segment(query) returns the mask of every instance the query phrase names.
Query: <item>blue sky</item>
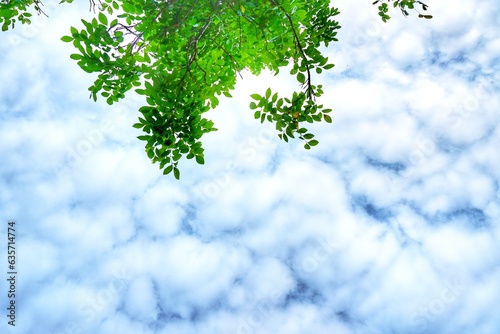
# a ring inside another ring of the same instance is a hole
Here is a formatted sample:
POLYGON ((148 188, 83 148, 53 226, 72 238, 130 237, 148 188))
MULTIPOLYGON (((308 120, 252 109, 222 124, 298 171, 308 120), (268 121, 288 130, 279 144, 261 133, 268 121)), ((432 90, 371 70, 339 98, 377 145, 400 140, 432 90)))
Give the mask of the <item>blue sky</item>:
MULTIPOLYGON (((72 46, 58 40, 82 17, 90 17, 87 2, 64 6, 45 4, 50 18, 37 17, 32 25, 1 34, 0 50, 0 185, 1 259, 5 259, 6 221, 17 221, 18 275, 18 311, 16 328, 7 327, 5 314, 0 324, 1 333, 69 334, 74 333, 168 333, 305 334, 468 333, 491 334, 500 333, 500 192, 500 86, 500 38, 498 32, 500 17, 496 1, 458 0, 451 5, 428 1, 434 19, 403 18, 395 12, 391 21, 382 24, 370 2, 357 0, 335 2, 341 11, 339 41, 325 50, 337 67, 314 80, 325 85, 322 103, 332 107, 333 123, 311 126, 321 144, 307 152, 300 142, 281 143, 272 128, 259 124, 248 107, 250 94, 262 92, 268 85, 284 93, 297 87, 292 77, 264 73, 256 78, 244 72, 232 99, 222 99, 219 107, 209 113, 219 131, 205 136, 205 166, 183 160, 181 181, 163 176, 157 166, 150 163, 133 127, 142 99, 132 94, 115 106, 89 100, 87 89, 94 77, 81 71, 71 58, 72 46)), ((1 280, 0 307, 7 308, 5 279, 1 280)))

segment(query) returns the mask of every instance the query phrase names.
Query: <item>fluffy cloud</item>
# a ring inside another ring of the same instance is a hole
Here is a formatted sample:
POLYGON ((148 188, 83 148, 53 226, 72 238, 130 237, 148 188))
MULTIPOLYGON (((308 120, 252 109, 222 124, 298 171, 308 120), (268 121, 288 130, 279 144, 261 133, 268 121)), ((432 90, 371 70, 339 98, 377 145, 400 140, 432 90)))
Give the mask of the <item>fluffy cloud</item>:
MULTIPOLYGON (((81 72, 69 57, 73 48, 58 39, 87 9, 86 4, 63 7, 50 5, 51 19, 38 18, 33 26, 6 33, 0 63, 5 80, 0 83, 1 119, 0 209, 2 220, 16 219, 19 254, 19 333, 306 333, 497 333, 500 327, 496 311, 499 306, 499 181, 500 105, 498 81, 498 10, 492 1, 429 4, 434 20, 403 19, 396 12, 387 25, 379 20, 375 8, 358 0, 340 4, 342 28, 337 42, 325 51, 337 67, 316 79, 327 91, 321 102, 333 107, 333 123, 311 126, 321 144, 308 152, 300 142, 280 143, 272 127, 261 126, 248 108, 249 94, 262 91, 268 83, 282 93, 298 88, 285 72, 275 77, 267 72, 256 78, 244 73, 231 99, 222 100, 219 108, 209 113, 219 131, 206 136, 206 166, 183 160, 181 182, 165 176, 147 158, 133 128, 142 99, 132 95, 114 107, 88 100, 87 88, 94 77, 81 72)), ((0 331, 9 333, 4 321, 0 331)))

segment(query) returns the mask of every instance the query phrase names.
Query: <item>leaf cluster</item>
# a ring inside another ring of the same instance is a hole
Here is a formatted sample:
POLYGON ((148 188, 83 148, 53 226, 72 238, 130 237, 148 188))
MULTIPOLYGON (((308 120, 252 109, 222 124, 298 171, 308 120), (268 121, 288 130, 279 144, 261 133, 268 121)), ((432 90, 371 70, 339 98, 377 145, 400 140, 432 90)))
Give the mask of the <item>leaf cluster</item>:
MULTIPOLYGON (((424 14, 420 13, 415 6, 418 4, 420 5, 423 11, 427 11, 428 7, 426 4, 421 1, 415 0, 396 0, 392 3, 394 8, 398 7, 402 13, 405 17, 410 15, 408 10, 415 10, 418 14, 418 18, 432 19, 432 15, 424 14)), ((380 3, 378 7, 379 11, 378 14, 385 23, 391 18, 388 14, 389 10, 388 2, 389 4, 392 0, 377 0, 373 2, 373 5, 380 3)))
MULTIPOLYGON (((310 123, 324 121, 331 123, 332 119, 330 115, 331 109, 324 109, 322 105, 318 105, 313 100, 308 99, 305 92, 294 92, 291 99, 278 97, 278 93, 273 93, 269 87, 263 96, 254 93, 250 96, 256 101, 250 102, 250 108, 255 110, 254 117, 262 122, 266 121, 275 123, 279 138, 287 142, 291 138, 297 137, 305 141, 304 148, 309 149, 313 146, 317 146, 318 140, 314 139, 314 135, 308 132, 307 128, 299 126, 303 122, 310 123)), ((322 95, 323 92, 320 86, 316 87, 312 86, 318 96, 322 95)))
POLYGON ((0 0, 0 23, 2 31, 6 31, 15 27, 15 23, 19 22, 23 24, 30 24, 32 15, 29 10, 33 9, 39 14, 37 15, 45 14, 42 9, 43 3, 39 0, 0 0))
POLYGON ((180 175, 178 163, 182 156, 204 164, 203 148, 200 139, 204 134, 215 130, 213 122, 203 117, 204 113, 218 105, 220 95, 230 97, 238 76, 244 69, 258 75, 264 68, 278 73, 281 68, 293 62, 291 74, 295 76, 302 89, 290 98, 271 98, 266 92, 265 99, 258 102, 262 113, 268 121, 275 122, 280 138, 287 140, 295 134, 306 142, 306 148, 317 145, 305 128, 293 124, 331 119, 321 105, 316 105, 315 98, 322 94, 321 87, 312 85, 312 74, 333 68, 318 47, 337 40, 336 35, 340 25, 332 18, 340 12, 335 8, 330 8, 328 0, 257 1, 241 0, 228 1, 212 0, 187 1, 177 0, 166 1, 146 0, 104 0, 97 17, 88 22, 82 19, 83 29, 71 28, 71 35, 62 37, 63 42, 72 42, 78 52, 71 56, 85 72, 98 72, 98 77, 89 89, 92 98, 104 97, 109 104, 117 102, 131 89, 146 97, 147 104, 139 109, 141 116, 134 127, 145 132, 137 138, 144 141, 146 153, 167 175, 172 171, 177 179, 180 175), (297 112, 300 116, 289 118, 297 112))

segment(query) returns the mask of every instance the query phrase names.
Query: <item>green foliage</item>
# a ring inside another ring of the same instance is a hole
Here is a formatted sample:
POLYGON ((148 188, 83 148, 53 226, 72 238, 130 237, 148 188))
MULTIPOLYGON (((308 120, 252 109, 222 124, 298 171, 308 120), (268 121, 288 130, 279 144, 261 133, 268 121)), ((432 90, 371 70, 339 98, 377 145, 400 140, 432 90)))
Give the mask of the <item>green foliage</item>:
MULTIPOLYGON (((173 173, 175 178, 180 179, 179 162, 182 156, 204 165, 204 150, 200 140, 205 133, 216 131, 213 122, 203 117, 204 113, 217 106, 221 95, 231 97, 230 91, 234 89, 238 75, 244 70, 256 75, 265 69, 278 73, 280 68, 291 65, 290 74, 295 77, 300 88, 289 97, 280 97, 269 88, 261 95, 252 93, 250 107, 258 120, 274 123, 279 137, 285 141, 297 137, 304 141, 304 148, 309 149, 319 143, 303 124, 324 121, 331 123, 330 110, 315 102, 323 94, 322 87, 313 84, 313 73, 319 74, 334 67, 318 49, 337 41, 336 34, 341 25, 334 19, 340 12, 331 6, 329 0, 165 0, 104 0, 97 4, 91 0, 91 9, 99 9, 91 21, 82 20, 81 28, 71 27, 70 34, 61 38, 63 42, 72 43, 76 50, 71 56, 84 71, 98 74, 96 80, 89 88, 91 98, 95 100, 100 96, 110 105, 125 97, 126 92, 132 90, 146 97, 146 104, 139 109, 140 117, 133 127, 144 131, 137 139, 144 141, 147 156, 162 169, 164 174, 173 173)), ((1 6, 0 17, 3 31, 13 27, 16 20, 22 23, 30 23, 28 9, 33 8, 41 13, 39 0, 12 0, 1 6)), ((412 9, 414 4, 420 1, 400 0, 394 2, 407 15, 406 9, 412 9)), ((383 0, 378 12, 384 21, 389 20, 387 3, 383 0)), ((73 0, 61 0, 68 3, 73 0)))
MULTIPOLYGON (((420 1, 416 0, 396 0, 392 3, 394 8, 398 7, 404 16, 409 16, 408 10, 415 10, 418 14, 418 18, 432 19, 432 15, 424 14, 420 13, 415 7, 416 4, 420 5, 423 11, 427 11, 428 5, 420 1)), ((378 7, 379 11, 378 14, 385 23, 391 18, 388 14, 389 8, 388 3, 391 3, 391 0, 377 0, 372 3, 375 5, 381 3, 378 7)))
POLYGON ((30 24, 31 22, 30 18, 33 15, 27 10, 34 9, 40 14, 45 14, 41 8, 41 2, 38 0, 23 0, 19 1, 11 0, 0 0, 0 20, 1 30, 4 31, 8 30, 10 28, 14 28, 17 21, 23 24, 30 24))
POLYGON ((145 131, 138 139, 145 141, 146 154, 167 174, 174 171, 174 177, 179 178, 178 163, 182 156, 204 164, 204 151, 200 140, 203 134, 216 130, 212 121, 202 117, 204 113, 217 106, 221 95, 230 97, 239 73, 245 69, 256 75, 266 68, 278 74, 280 68, 292 63, 292 72, 304 90, 293 94, 292 98, 278 98, 276 94, 270 96, 270 88, 257 107, 268 122, 274 122, 281 138, 286 141, 295 134, 306 142, 306 149, 318 143, 297 124, 305 122, 321 121, 325 112, 323 106, 315 104, 315 98, 322 94, 321 87, 312 86, 312 71, 319 73, 333 67, 318 49, 335 40, 339 24, 332 18, 339 13, 337 9, 329 7, 329 0, 261 1, 239 1, 233 2, 211 1, 173 1, 129 0, 121 2, 106 0, 97 16, 89 22, 82 20, 84 29, 71 28, 71 35, 62 37, 63 42, 72 42, 78 52, 71 56, 85 72, 99 72, 97 79, 89 89, 94 100, 100 95, 110 104, 117 102, 131 89, 146 97, 147 105, 140 108, 141 117, 134 127, 145 131), (116 12, 116 20, 107 18, 116 12))

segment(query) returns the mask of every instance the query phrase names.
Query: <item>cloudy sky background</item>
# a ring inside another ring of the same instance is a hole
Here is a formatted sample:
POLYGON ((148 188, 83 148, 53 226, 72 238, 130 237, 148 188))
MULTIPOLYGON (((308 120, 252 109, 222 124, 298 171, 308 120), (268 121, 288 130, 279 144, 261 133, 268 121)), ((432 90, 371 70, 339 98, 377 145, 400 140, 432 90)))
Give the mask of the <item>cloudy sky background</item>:
POLYGON ((497 1, 458 0, 451 5, 429 0, 433 21, 403 17, 395 12, 390 23, 382 24, 369 0, 339 1, 340 41, 325 51, 337 67, 314 80, 323 83, 326 93, 321 102, 332 107, 334 123, 311 126, 321 144, 307 152, 299 141, 281 143, 272 129, 255 121, 248 107, 250 93, 263 92, 268 84, 284 93, 296 88, 294 79, 286 75, 253 77, 245 73, 234 94, 210 114, 219 131, 205 136, 206 166, 183 160, 180 181, 165 175, 147 157, 133 127, 141 100, 133 95, 115 106, 89 100, 87 88, 94 80, 69 59, 73 47, 58 40, 84 17, 90 17, 87 1, 61 6, 45 4, 51 19, 35 18, 33 25, 0 34, 0 213, 1 285, 1 333, 69 334, 74 333, 274 333, 278 334, 349 333, 500 333, 500 282, 500 126, 500 66, 499 9, 497 1), (18 272, 17 323, 15 329, 6 324, 6 232, 8 219, 17 221, 18 272))

